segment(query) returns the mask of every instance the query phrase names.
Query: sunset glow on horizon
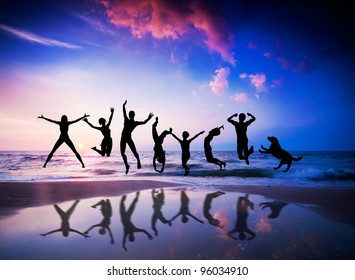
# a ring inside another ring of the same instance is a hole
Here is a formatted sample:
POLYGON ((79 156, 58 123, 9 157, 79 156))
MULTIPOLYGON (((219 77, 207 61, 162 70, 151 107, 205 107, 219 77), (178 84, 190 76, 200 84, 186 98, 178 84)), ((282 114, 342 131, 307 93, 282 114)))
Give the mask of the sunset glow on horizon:
MULTIPOLYGON (((236 150, 236 137, 234 127, 227 122, 227 118, 235 113, 252 113, 257 119, 248 129, 249 143, 258 149, 262 145, 268 145, 267 136, 276 135, 287 150, 355 150, 355 136, 353 124, 355 118, 352 69, 355 48, 352 41, 350 8, 346 4, 335 7, 325 3, 321 9, 315 1, 268 2, 254 1, 248 5, 243 1, 207 1, 193 0, 175 1, 153 0, 108 1, 104 0, 56 1, 13 1, 0 4, 0 151, 19 150, 49 151, 59 136, 59 126, 36 118, 41 115, 58 121, 64 113, 71 121, 89 113, 91 123, 98 126, 98 119, 102 117, 108 120, 111 106, 115 108, 111 129, 114 142, 113 151, 117 154, 123 123, 122 104, 127 99, 127 111, 135 110, 137 120, 145 120, 150 112, 154 112, 154 118, 134 131, 133 138, 139 150, 152 150, 154 144, 151 131, 155 117, 159 117, 158 132, 171 128, 178 137, 186 129, 192 136, 205 129, 206 133, 192 144, 191 150, 203 150, 203 137, 213 128, 222 125, 226 127, 213 143, 215 150, 236 150)), ((69 134, 80 153, 100 144, 102 135, 81 121, 69 127, 69 134)), ((179 150, 179 142, 168 136, 164 143, 165 150, 179 150)))

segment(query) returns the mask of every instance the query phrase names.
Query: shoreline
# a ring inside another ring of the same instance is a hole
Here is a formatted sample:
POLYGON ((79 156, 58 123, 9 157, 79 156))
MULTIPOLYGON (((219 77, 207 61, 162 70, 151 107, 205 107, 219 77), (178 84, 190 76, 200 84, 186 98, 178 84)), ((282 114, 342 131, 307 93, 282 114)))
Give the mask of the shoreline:
MULTIPOLYGON (((108 197, 124 195, 133 192, 155 188, 194 187, 194 184, 173 183, 164 181, 146 180, 114 180, 110 181, 48 181, 26 182, 20 181, 4 182, 0 182, 0 219, 13 214, 24 208, 43 206, 78 199, 86 199, 96 197, 108 197)), ((238 192, 244 194, 250 194, 259 195, 271 200, 281 201, 287 203, 304 205, 309 209, 327 218, 341 222, 355 225, 355 189, 341 189, 289 186, 244 186, 237 185, 233 186, 215 186, 214 189, 229 192, 238 192)), ((199 188, 206 188, 202 186, 199 188)))

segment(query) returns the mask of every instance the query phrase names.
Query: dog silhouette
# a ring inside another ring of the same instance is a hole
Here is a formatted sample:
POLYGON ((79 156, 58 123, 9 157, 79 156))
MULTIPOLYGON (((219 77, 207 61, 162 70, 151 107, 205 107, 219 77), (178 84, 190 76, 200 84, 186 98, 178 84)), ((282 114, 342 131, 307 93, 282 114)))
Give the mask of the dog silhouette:
POLYGON ((266 138, 271 142, 271 144, 268 149, 261 145, 261 149, 259 149, 259 152, 265 154, 270 154, 274 156, 275 158, 280 159, 280 162, 278 166, 274 168, 275 170, 279 169, 282 165, 287 164, 287 168, 283 172, 287 172, 290 168, 293 161, 298 161, 302 159, 303 157, 301 156, 297 158, 295 158, 288 152, 282 148, 277 138, 273 136, 270 136, 266 138))

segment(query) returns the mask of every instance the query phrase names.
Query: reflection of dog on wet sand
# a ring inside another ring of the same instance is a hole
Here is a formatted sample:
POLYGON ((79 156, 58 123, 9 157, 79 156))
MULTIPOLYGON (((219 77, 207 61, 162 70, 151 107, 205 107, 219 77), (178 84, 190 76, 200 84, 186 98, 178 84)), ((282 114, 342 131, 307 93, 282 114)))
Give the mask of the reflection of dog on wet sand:
POLYGON ((291 166, 293 160, 294 161, 298 161, 302 159, 303 157, 301 156, 297 158, 294 158, 290 153, 283 149, 282 148, 277 138, 273 136, 267 137, 267 139, 272 143, 268 149, 263 146, 260 147, 263 149, 259 149, 259 153, 269 154, 273 155, 275 158, 280 159, 280 162, 278 166, 274 168, 275 170, 279 169, 282 165, 287 164, 287 168, 283 172, 287 172, 291 166))

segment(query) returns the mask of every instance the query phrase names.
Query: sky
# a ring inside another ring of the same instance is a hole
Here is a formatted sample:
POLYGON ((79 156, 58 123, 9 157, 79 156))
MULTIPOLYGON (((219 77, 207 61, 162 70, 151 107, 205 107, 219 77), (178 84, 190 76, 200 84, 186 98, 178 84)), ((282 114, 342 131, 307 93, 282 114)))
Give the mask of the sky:
MULTIPOLYGON (((64 113, 72 121, 87 113, 91 122, 97 126, 100 117, 109 118, 111 106, 115 108, 111 129, 114 142, 113 151, 118 151, 123 122, 122 105, 127 99, 127 111, 135 110, 137 120, 145 120, 150 112, 159 118, 158 133, 171 127, 178 137, 185 129, 192 136, 204 130, 205 134, 192 142, 191 150, 203 150, 203 139, 213 127, 224 125, 225 130, 211 142, 214 150, 236 150, 236 134, 233 126, 226 119, 236 113, 252 113, 257 120, 248 127, 249 144, 258 149, 260 145, 269 146, 267 136, 276 136, 284 149, 292 151, 323 150, 355 150, 354 116, 355 87, 352 68, 354 64, 354 22, 349 1, 288 1, 236 0, 232 1, 186 0, 174 1, 152 0, 124 0, 118 1, 96 0, 66 1, 21 0, 0 1, 0 150, 32 150, 49 151, 59 136, 59 126, 37 118, 41 115, 58 121, 64 113)), ((80 152, 90 151, 90 147, 99 145, 103 136, 82 121, 70 126, 69 135, 80 152)), ((139 150, 151 150, 154 144, 150 133, 154 119, 134 131, 133 138, 139 150)), ((164 143, 165 150, 180 150, 178 142, 168 136, 164 143)))

